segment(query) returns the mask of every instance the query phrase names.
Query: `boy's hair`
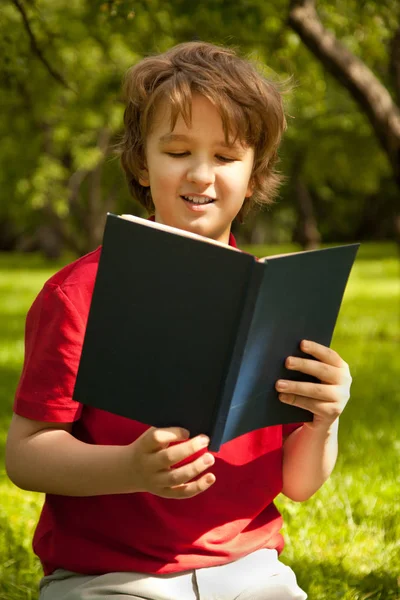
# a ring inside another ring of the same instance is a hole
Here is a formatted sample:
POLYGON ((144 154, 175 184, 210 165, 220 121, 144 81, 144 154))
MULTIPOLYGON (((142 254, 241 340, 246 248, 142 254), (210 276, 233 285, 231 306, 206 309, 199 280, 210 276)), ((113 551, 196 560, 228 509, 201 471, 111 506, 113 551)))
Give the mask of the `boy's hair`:
POLYGON ((154 206, 149 188, 139 185, 140 172, 146 165, 145 150, 146 137, 151 129, 153 116, 161 100, 168 100, 171 112, 171 132, 180 114, 190 127, 192 95, 197 93, 207 98, 217 109, 221 116, 226 142, 230 143, 237 139, 254 148, 255 153, 252 180, 254 191, 251 197, 246 199, 238 217, 241 222, 250 209, 256 205, 270 204, 276 194, 282 178, 274 169, 278 158, 277 151, 286 123, 281 95, 277 85, 263 77, 250 62, 239 57, 234 50, 202 42, 190 42, 180 44, 162 54, 145 58, 127 72, 124 84, 126 107, 124 117, 125 130, 121 144, 121 162, 126 174, 131 193, 150 213, 154 212, 154 206))

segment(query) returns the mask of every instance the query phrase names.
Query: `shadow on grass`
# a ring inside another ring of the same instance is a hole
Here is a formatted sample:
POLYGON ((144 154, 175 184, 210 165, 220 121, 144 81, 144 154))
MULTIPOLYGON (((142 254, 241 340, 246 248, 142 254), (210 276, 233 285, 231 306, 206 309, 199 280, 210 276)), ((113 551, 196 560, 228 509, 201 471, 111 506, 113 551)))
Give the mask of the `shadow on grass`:
POLYGON ((290 565, 296 574, 299 585, 309 594, 310 600, 318 600, 317 590, 325 590, 326 594, 323 598, 330 598, 330 600, 345 598, 357 600, 398 600, 400 591, 398 580, 396 575, 388 573, 382 568, 365 575, 354 573, 343 565, 330 562, 310 560, 311 561, 292 562, 290 565))
POLYGON ((77 256, 67 254, 60 259, 55 260, 47 259, 38 253, 0 252, 0 270, 4 269, 8 271, 13 270, 19 271, 21 268, 25 270, 41 270, 45 269, 55 272, 67 264, 77 259, 77 256))

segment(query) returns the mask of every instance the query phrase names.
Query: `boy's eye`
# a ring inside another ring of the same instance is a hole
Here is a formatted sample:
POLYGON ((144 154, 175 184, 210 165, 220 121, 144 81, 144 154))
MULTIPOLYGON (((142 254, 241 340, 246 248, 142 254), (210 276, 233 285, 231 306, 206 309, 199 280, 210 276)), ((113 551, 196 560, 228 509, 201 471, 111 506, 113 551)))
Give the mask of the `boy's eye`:
POLYGON ((236 161, 236 159, 228 157, 220 156, 222 155, 217 155, 216 158, 222 162, 231 163, 236 161))
MULTIPOLYGON (((184 157, 189 155, 190 154, 189 150, 184 152, 166 152, 167 155, 176 158, 184 157)), ((216 155, 217 160, 218 160, 225 163, 231 163, 236 161, 237 160, 233 158, 220 155, 216 155)))

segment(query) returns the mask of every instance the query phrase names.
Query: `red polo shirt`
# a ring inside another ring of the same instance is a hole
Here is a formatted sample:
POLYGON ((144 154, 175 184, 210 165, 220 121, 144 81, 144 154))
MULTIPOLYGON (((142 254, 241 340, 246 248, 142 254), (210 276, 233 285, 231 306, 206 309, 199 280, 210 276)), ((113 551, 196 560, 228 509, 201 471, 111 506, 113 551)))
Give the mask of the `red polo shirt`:
MULTIPOLYGON (((283 539, 279 532, 283 521, 272 502, 282 489, 282 436, 296 428, 276 426, 248 433, 222 446, 211 469, 216 476, 216 482, 209 490, 193 498, 182 500, 166 499, 147 493, 78 497, 47 495, 32 543, 47 575, 58 568, 89 574, 122 571, 134 571, 162 574, 222 564, 239 558, 259 548, 283 549, 283 539)), ((13 410, 18 414, 32 420, 54 422, 74 422, 73 435, 82 441, 93 444, 125 445, 134 441, 147 428, 143 424, 83 405, 71 400, 100 253, 100 248, 62 269, 45 284, 29 311, 26 324, 25 360, 13 410)), ((237 246, 231 234, 230 244, 237 246)))

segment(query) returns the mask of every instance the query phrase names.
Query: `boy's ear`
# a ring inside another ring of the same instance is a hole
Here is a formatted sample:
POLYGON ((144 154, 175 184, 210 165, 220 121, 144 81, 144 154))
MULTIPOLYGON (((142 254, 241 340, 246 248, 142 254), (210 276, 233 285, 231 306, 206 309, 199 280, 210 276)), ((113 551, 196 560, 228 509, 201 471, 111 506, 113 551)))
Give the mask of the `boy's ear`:
POLYGON ((247 189, 245 194, 245 198, 249 198, 253 195, 254 189, 254 180, 251 178, 249 181, 247 189))
POLYGON ((148 187, 150 186, 148 170, 145 168, 144 168, 140 170, 139 175, 139 183, 144 187, 148 187))

